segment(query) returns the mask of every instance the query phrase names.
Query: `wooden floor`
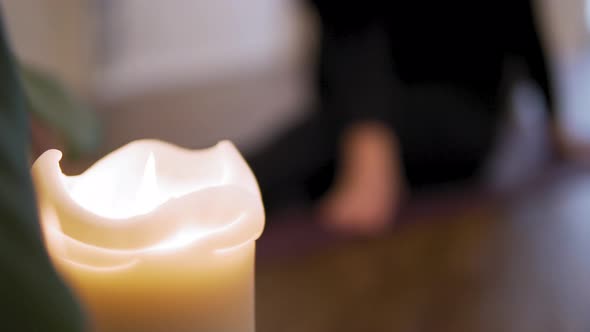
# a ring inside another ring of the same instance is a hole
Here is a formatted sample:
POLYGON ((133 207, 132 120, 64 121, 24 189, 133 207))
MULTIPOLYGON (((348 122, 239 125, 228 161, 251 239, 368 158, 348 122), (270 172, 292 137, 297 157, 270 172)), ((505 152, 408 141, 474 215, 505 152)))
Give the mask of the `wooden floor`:
POLYGON ((288 222, 270 225, 260 244, 257 277, 257 332, 290 332, 453 331, 577 332, 590 331, 590 177, 590 173, 573 165, 559 169, 525 190, 493 199, 456 199, 455 209, 433 209, 426 213, 413 214, 419 219, 399 226, 396 231, 377 239, 330 240, 308 229, 308 236, 297 230, 312 226, 303 222, 300 227, 288 222), (470 200, 481 202, 471 205, 470 200))

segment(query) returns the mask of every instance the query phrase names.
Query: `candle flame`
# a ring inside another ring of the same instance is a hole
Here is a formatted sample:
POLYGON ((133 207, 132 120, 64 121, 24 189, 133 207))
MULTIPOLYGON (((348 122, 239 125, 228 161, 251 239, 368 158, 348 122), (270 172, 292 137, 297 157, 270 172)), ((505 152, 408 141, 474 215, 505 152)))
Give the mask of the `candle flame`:
POLYGON ((171 197, 160 190, 158 185, 156 163, 154 153, 150 152, 145 163, 142 176, 138 180, 138 184, 135 190, 133 188, 113 191, 109 190, 108 186, 104 186, 104 182, 109 181, 123 181, 123 188, 128 187, 126 182, 127 178, 119 178, 113 175, 111 170, 99 172, 90 175, 84 174, 78 177, 81 180, 72 186, 70 193, 72 199, 82 206, 95 213, 101 216, 109 218, 125 218, 148 213, 158 208, 158 206, 167 201, 171 197))
POLYGON ((140 213, 146 213, 156 208, 157 206, 166 201, 166 198, 159 195, 156 173, 156 169, 155 160, 153 152, 150 152, 146 163, 141 181, 137 191, 134 204, 135 206, 134 210, 140 213))
POLYGON ((159 189, 157 181, 157 174, 155 158, 153 152, 150 152, 147 159, 141 179, 133 200, 129 209, 124 209, 134 215, 139 215, 148 213, 156 209, 160 205, 166 202, 170 197, 160 190, 159 189))

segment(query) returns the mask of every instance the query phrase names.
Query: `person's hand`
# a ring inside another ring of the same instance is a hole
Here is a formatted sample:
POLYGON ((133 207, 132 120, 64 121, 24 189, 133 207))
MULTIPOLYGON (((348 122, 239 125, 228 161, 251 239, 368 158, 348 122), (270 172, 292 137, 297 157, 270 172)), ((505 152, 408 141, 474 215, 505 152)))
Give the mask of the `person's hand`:
POLYGON ((339 169, 333 186, 319 204, 319 211, 320 217, 328 228, 343 232, 366 234, 377 234, 392 225, 397 211, 402 185, 400 166, 397 144, 393 134, 388 128, 376 123, 366 123, 354 127, 344 136, 342 156, 339 169))
POLYGON ((564 130, 562 126, 558 124, 554 124, 552 128, 552 135, 557 147, 560 157, 566 160, 571 161, 581 162, 590 166, 590 141, 582 140, 572 137, 564 130))

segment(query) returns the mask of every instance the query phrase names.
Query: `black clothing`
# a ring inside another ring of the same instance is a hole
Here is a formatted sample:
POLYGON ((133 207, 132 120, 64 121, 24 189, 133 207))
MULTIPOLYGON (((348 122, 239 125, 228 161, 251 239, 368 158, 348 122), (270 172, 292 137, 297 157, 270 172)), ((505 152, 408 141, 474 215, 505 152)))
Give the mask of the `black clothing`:
POLYGON ((453 181, 471 177, 476 172, 492 146, 498 122, 502 117, 506 84, 505 65, 509 60, 517 60, 527 66, 529 76, 542 88, 550 113, 553 113, 553 100, 545 57, 537 31, 531 3, 527 0, 476 1, 472 0, 380 1, 347 2, 314 0, 322 26, 318 79, 320 94, 320 110, 304 123, 298 125, 258 155, 251 158, 250 163, 259 181, 267 207, 271 209, 297 196, 315 199, 328 187, 338 160, 338 138, 347 127, 362 121, 378 121, 391 127, 399 140, 405 172, 410 184, 416 186, 453 181))

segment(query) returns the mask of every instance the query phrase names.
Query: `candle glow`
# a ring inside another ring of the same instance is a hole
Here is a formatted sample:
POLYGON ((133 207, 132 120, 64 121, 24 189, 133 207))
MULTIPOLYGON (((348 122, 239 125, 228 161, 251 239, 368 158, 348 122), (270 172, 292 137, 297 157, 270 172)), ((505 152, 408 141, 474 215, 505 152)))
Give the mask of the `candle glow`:
POLYGON ((106 156, 79 176, 65 176, 59 167, 60 151, 51 150, 42 155, 33 165, 33 176, 38 194, 42 226, 48 251, 57 269, 79 297, 91 316, 92 331, 235 331, 253 331, 253 261, 254 243, 264 228, 264 213, 257 183, 246 163, 231 143, 222 142, 212 149, 191 151, 153 140, 144 140, 131 143, 106 156))

